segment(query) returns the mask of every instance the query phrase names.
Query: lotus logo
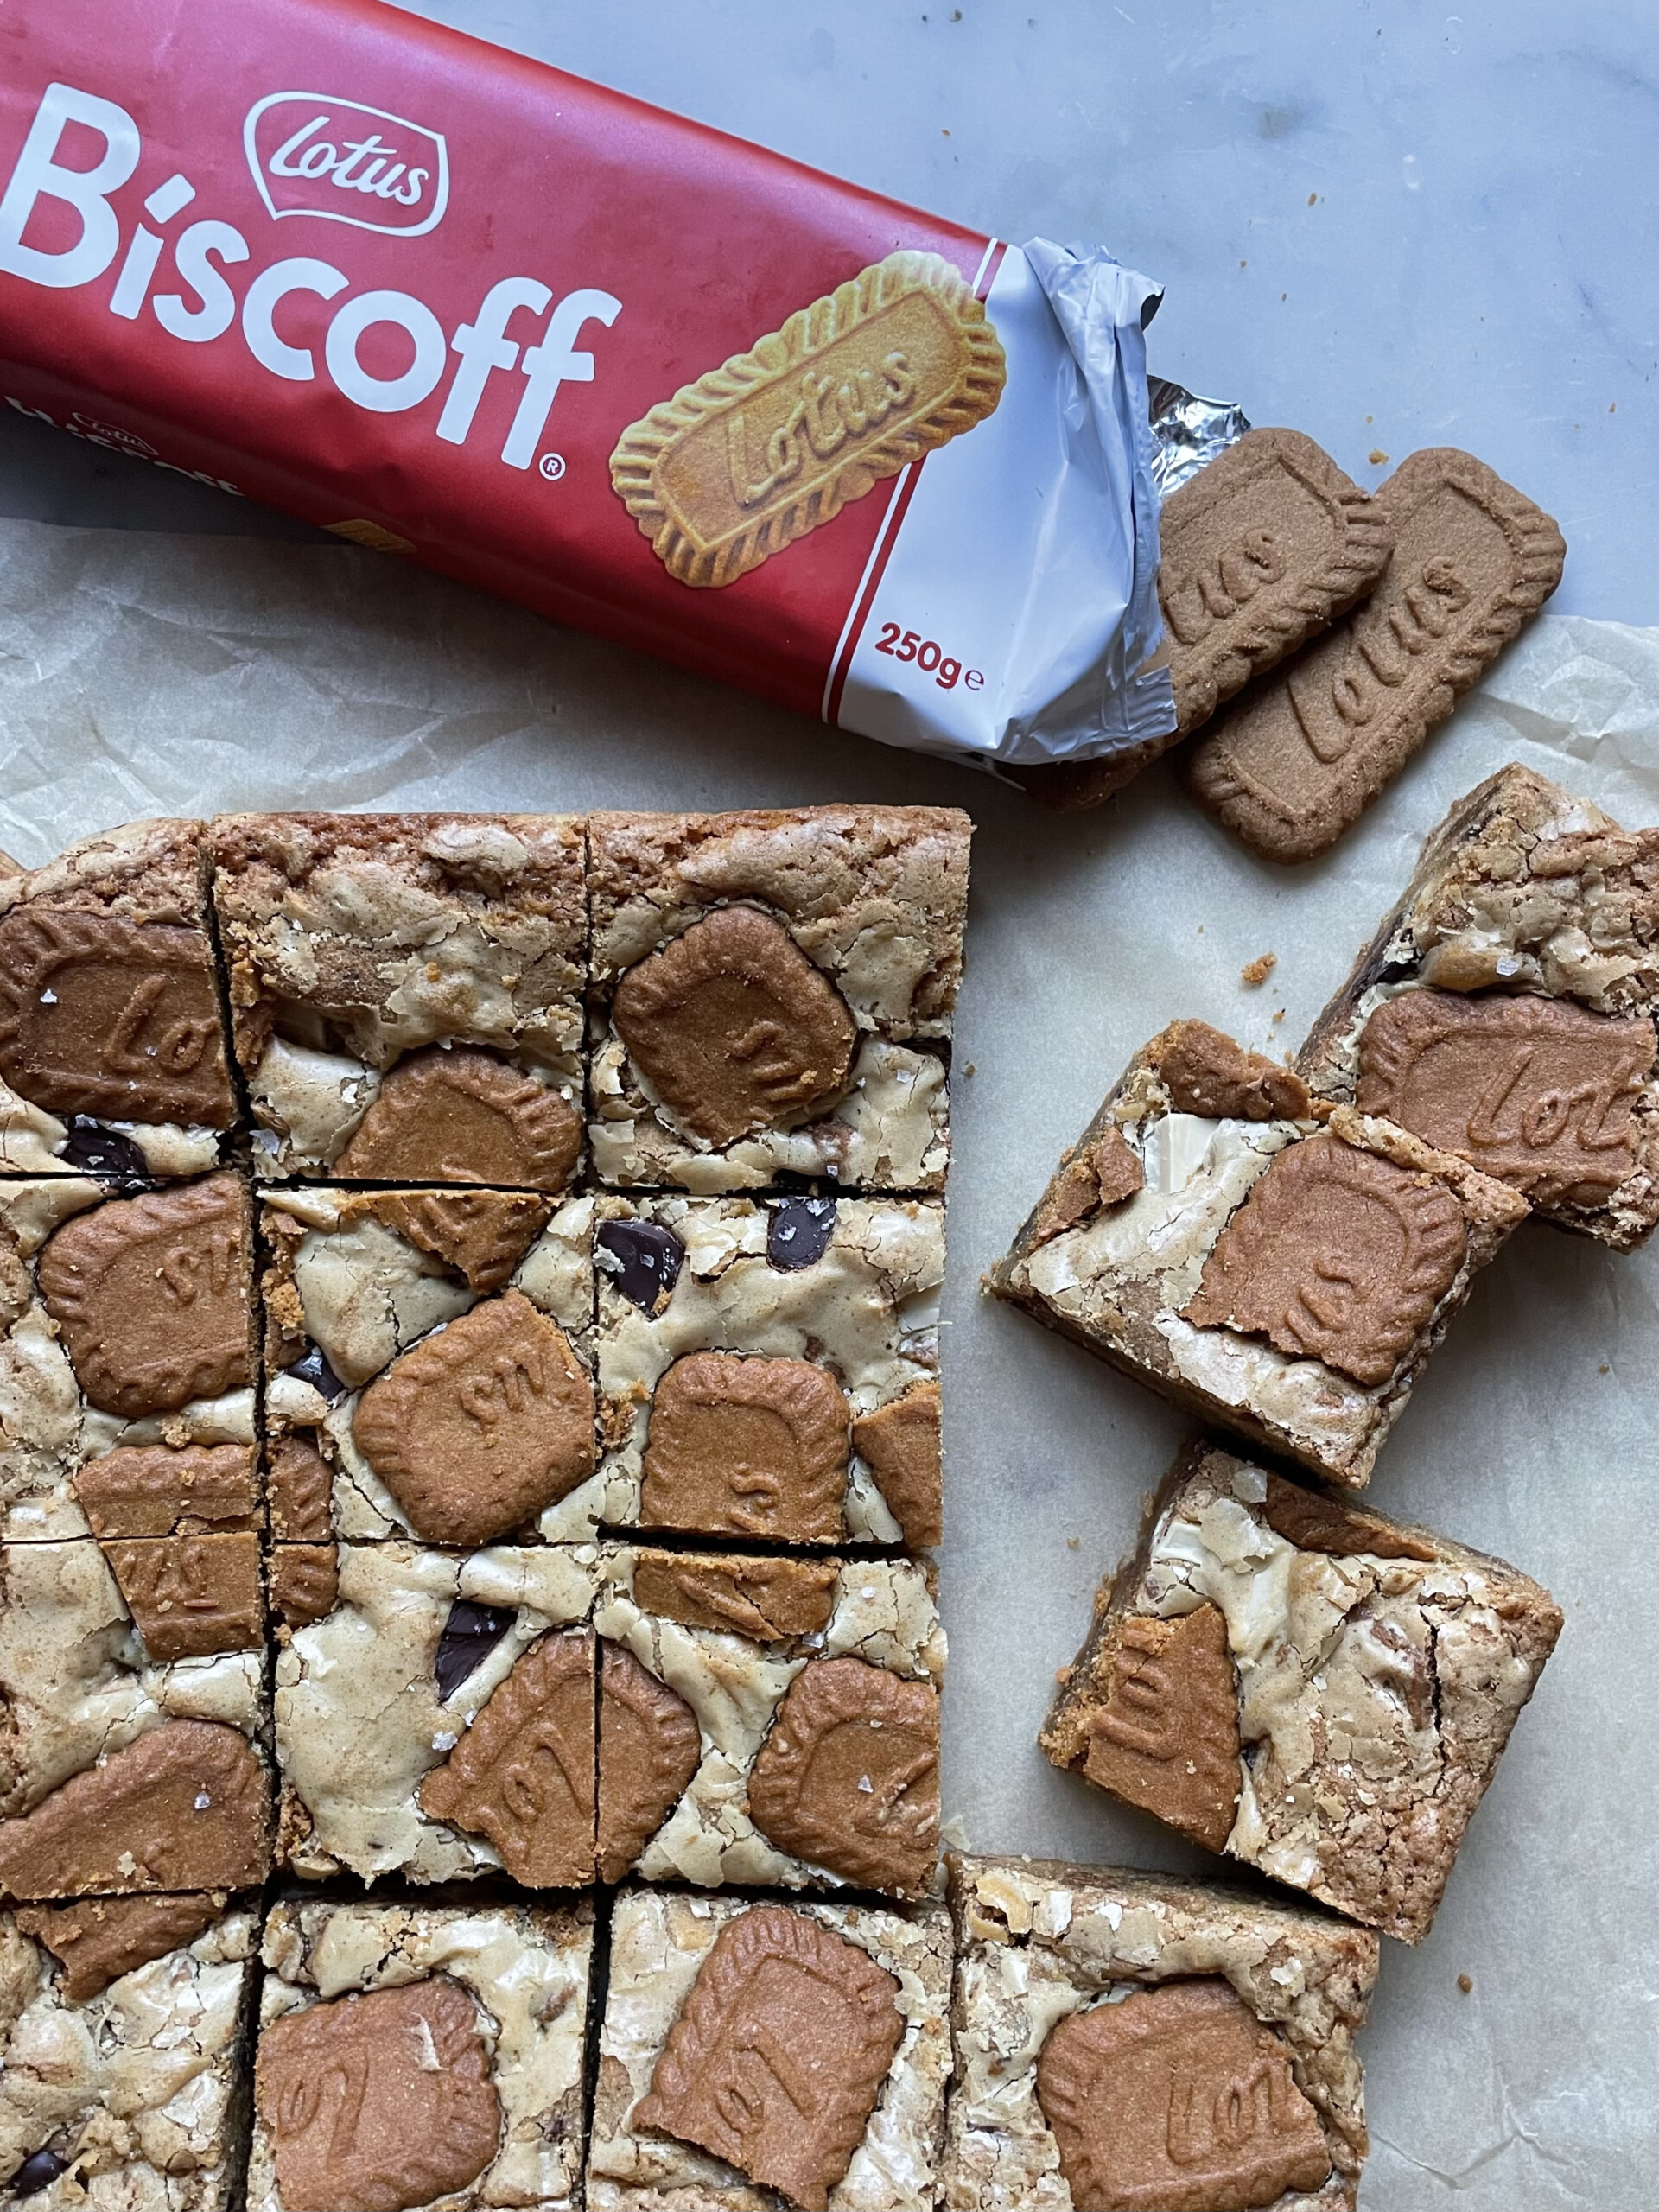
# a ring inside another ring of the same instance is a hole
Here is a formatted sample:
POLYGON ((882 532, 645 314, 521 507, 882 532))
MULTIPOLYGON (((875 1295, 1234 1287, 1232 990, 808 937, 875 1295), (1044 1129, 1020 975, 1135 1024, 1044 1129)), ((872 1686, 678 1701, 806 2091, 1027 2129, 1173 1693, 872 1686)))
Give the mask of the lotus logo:
POLYGON ((309 216, 410 238, 430 232, 442 219, 447 203, 449 175, 444 137, 385 111, 355 102, 309 92, 286 92, 264 98, 248 112, 244 130, 245 152, 256 186, 271 217, 309 216))

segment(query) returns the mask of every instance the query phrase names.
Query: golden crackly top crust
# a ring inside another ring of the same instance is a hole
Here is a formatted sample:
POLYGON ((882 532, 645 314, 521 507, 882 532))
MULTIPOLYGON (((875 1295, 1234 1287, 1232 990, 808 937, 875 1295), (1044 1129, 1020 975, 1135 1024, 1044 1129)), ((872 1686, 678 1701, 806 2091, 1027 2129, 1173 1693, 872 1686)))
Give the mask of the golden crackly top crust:
POLYGON ((81 840, 37 868, 0 878, 0 914, 34 903, 56 911, 118 917, 138 924, 156 923, 200 928, 204 919, 202 858, 206 824, 194 820, 161 818, 127 824, 81 840))
POLYGON ((844 806, 708 815, 601 813, 589 817, 594 978, 607 983, 717 905, 745 899, 779 916, 804 954, 834 979, 864 1026, 894 1039, 947 1033, 961 972, 971 823, 965 813, 949 808, 844 806))

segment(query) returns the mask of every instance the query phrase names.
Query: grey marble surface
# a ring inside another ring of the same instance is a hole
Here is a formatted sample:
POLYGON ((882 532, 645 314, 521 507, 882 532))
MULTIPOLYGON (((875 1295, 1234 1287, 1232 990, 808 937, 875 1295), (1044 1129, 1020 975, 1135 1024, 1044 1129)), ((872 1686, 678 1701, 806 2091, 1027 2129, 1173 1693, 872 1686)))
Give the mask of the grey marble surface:
MULTIPOLYGON (((1151 342, 1154 366, 1192 388, 1239 399, 1253 420, 1303 429, 1367 486, 1415 446, 1452 442, 1472 449, 1558 517, 1570 548, 1556 611, 1643 624, 1659 620, 1659 441, 1653 412, 1659 330, 1659 109, 1653 0, 1464 0, 1461 12, 1404 0, 968 0, 961 6, 868 0, 706 0, 693 9, 652 0, 420 0, 414 9, 1002 236, 1097 238, 1167 287, 1151 342)), ((0 412, 0 512, 64 523, 309 536, 292 524, 0 412)))

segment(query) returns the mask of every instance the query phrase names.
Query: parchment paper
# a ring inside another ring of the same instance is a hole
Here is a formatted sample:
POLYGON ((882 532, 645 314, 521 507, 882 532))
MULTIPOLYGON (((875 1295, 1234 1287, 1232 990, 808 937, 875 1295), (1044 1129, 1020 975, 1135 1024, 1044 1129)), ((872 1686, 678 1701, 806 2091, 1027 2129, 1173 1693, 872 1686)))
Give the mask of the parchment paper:
MULTIPOLYGON (((1131 1543, 1142 1497, 1181 1440, 1183 1421, 1147 1392, 977 1293, 977 1282, 1133 1048, 1177 1014, 1197 1014, 1274 1050, 1296 1041, 1408 874, 1419 841, 1454 796, 1517 757, 1635 823, 1659 819, 1659 634, 1572 619, 1541 622, 1365 821, 1325 861, 1287 874, 1258 863, 1185 804, 1164 765, 1103 815, 1057 821, 987 779, 823 730, 354 550, 66 530, 0 524, 0 843, 32 865, 79 834, 135 815, 246 807, 704 807, 861 799, 957 801, 978 821, 969 978, 959 1020, 945 1351, 948 1484, 942 1596, 951 1640, 945 1797, 961 1842, 1183 1870, 1215 1863, 1043 1762, 1033 1742, 1053 1675, 1083 1637, 1093 1583, 1131 1543), (1264 989, 1243 988, 1240 967, 1271 950, 1280 963, 1264 989)), ((1656 1517, 1659 1249, 1624 1261, 1543 1228, 1528 1227, 1484 1275, 1382 1456, 1370 1499, 1516 1561, 1551 1586, 1567 1615, 1564 1638, 1472 1827, 1433 1936, 1415 1953, 1390 1942, 1365 2043, 1375 2147, 1361 2196, 1368 2212, 1642 2212, 1653 2202, 1656 1953, 1656 1517)))

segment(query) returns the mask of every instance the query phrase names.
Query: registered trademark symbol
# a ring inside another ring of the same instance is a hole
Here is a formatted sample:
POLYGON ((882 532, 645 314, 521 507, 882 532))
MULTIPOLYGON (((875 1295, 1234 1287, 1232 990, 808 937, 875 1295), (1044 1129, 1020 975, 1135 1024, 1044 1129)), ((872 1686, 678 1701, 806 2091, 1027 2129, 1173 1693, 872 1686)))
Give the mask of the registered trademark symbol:
POLYGON ((538 466, 540 474, 548 480, 556 481, 563 478, 566 470, 566 463, 563 455, 556 451, 542 454, 538 466))

